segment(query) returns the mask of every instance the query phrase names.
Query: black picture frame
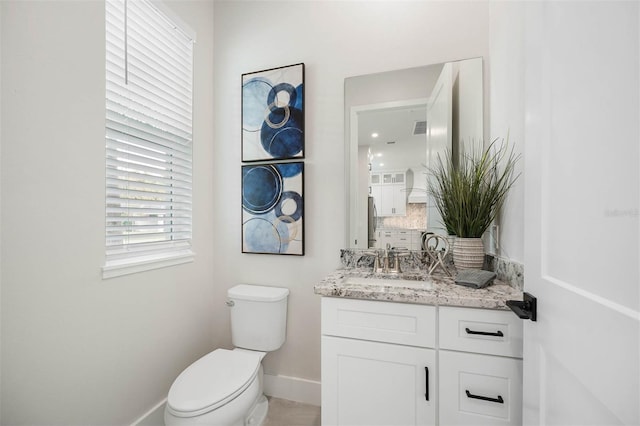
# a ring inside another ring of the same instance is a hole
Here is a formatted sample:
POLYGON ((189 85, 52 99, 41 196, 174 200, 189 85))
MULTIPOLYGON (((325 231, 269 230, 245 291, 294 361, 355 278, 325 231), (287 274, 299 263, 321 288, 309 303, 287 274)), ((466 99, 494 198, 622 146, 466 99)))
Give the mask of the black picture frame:
POLYGON ((242 162, 251 162, 296 159, 303 159, 305 146, 304 117, 304 79, 305 73, 304 62, 286 66, 242 74, 242 141, 241 145, 242 155, 242 162))
POLYGON ((304 162, 276 162, 242 165, 241 189, 242 193, 242 253, 278 254, 303 256, 305 251, 304 214, 304 162))

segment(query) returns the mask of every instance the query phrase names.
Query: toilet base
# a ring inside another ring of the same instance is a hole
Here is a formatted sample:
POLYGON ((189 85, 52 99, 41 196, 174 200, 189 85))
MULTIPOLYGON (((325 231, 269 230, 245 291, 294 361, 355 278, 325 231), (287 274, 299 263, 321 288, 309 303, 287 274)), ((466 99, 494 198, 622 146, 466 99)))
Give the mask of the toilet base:
POLYGON ((252 410, 249 413, 245 421, 245 426, 262 426, 266 419, 268 411, 268 401, 265 395, 261 394, 252 410))

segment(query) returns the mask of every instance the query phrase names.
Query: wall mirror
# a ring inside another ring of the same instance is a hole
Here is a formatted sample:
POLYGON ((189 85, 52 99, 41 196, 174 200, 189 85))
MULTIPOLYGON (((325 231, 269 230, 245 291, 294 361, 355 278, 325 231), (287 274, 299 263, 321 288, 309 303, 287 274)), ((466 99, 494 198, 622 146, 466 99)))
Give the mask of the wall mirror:
POLYGON ((440 218, 427 193, 428 172, 438 157, 450 149, 455 159, 463 152, 469 152, 475 144, 483 144, 483 91, 482 58, 469 59, 381 73, 345 78, 345 149, 347 173, 347 247, 364 249, 393 247, 420 250, 423 235, 427 232, 446 234, 440 222, 440 218))

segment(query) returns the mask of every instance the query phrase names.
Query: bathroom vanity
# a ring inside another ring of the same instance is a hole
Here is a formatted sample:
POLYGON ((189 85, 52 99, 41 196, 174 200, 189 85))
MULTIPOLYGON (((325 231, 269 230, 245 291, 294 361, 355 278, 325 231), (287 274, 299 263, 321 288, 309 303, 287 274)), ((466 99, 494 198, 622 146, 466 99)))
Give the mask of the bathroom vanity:
POLYGON ((315 293, 322 296, 322 420, 324 425, 517 425, 521 423, 522 402, 522 321, 506 308, 505 300, 522 299, 522 293, 510 286, 497 281, 486 289, 471 289, 456 285, 451 278, 439 276, 400 280, 378 278, 346 269, 336 271, 315 286, 315 293))

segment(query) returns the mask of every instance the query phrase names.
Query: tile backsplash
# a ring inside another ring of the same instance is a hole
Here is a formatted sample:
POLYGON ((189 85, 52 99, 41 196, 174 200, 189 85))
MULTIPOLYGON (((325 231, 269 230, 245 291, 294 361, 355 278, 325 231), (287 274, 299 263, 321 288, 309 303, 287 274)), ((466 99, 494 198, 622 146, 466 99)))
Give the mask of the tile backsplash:
POLYGON ((415 229, 426 229, 426 220, 427 216, 426 207, 426 203, 407 203, 406 216, 388 216, 390 217, 378 216, 376 224, 377 228, 392 228, 415 229))

